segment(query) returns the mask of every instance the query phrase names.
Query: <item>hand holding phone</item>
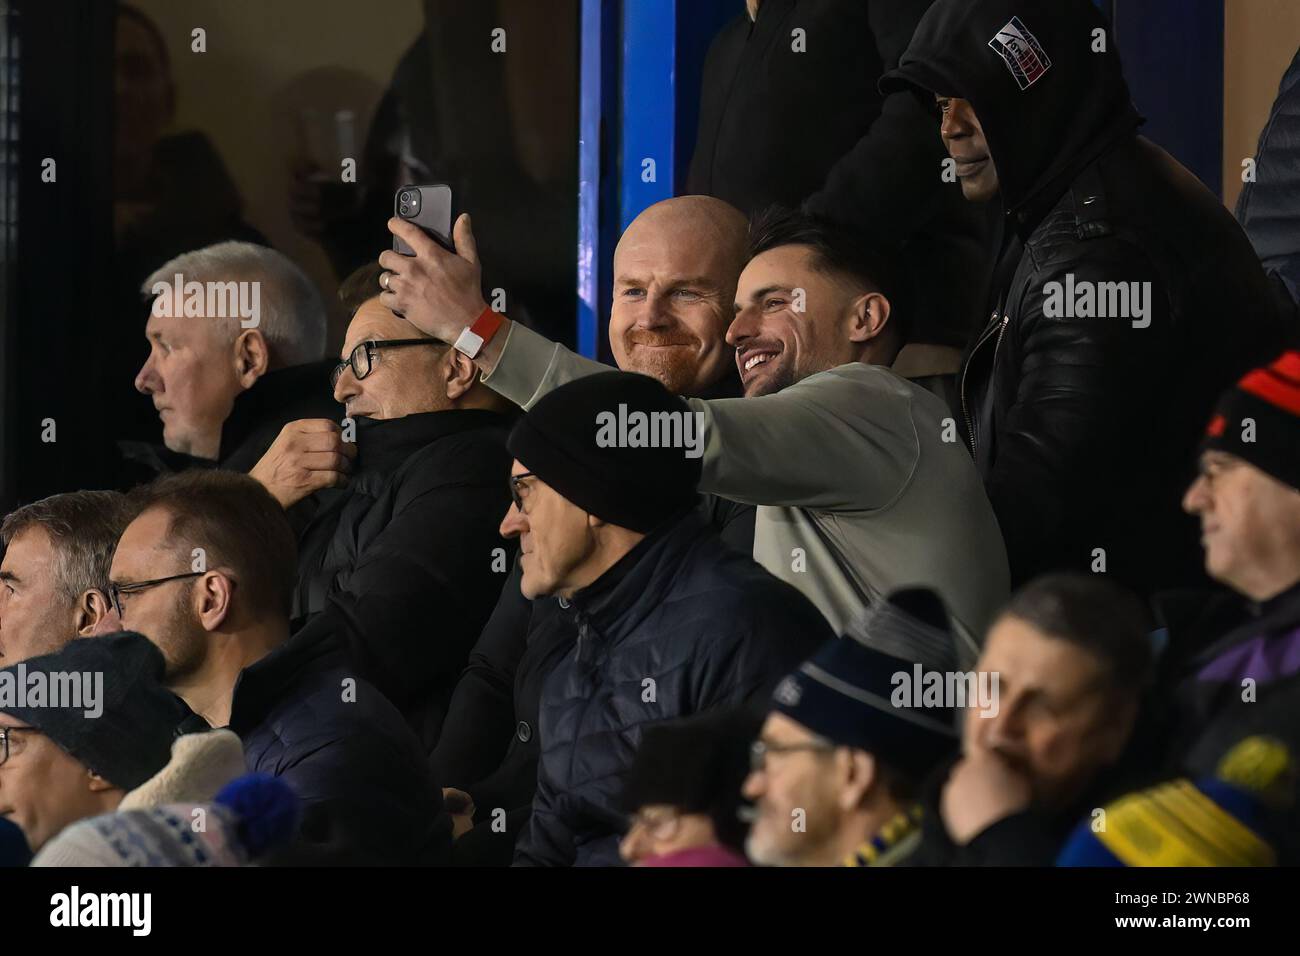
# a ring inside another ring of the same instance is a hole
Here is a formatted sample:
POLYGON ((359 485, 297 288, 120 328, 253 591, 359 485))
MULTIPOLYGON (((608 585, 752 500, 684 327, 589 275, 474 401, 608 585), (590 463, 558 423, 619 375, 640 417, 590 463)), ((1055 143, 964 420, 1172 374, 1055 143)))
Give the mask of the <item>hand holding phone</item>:
MULTIPOLYGON (((378 258, 385 272, 380 276, 380 303, 423 332, 454 346, 464 330, 473 325, 488 311, 483 292, 477 249, 468 214, 461 214, 453 227, 455 251, 447 251, 439 241, 409 219, 396 216, 388 220, 389 231, 417 251, 414 255, 404 255, 395 250, 385 250, 378 258)), ((492 336, 480 335, 485 342, 492 336)))

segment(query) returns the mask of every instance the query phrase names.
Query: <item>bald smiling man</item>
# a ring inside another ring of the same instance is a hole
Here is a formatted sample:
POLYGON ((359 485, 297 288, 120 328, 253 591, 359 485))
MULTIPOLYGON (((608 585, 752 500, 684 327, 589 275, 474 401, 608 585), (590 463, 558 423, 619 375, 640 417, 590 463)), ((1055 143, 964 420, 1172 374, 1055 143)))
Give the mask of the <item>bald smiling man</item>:
POLYGON ((741 392, 732 349, 725 338, 732 316, 737 281, 745 260, 747 221, 741 213, 721 200, 703 196, 689 196, 661 201, 647 208, 628 226, 615 249, 613 298, 608 329, 612 353, 619 368, 653 376, 675 394, 701 398, 738 396, 741 392))

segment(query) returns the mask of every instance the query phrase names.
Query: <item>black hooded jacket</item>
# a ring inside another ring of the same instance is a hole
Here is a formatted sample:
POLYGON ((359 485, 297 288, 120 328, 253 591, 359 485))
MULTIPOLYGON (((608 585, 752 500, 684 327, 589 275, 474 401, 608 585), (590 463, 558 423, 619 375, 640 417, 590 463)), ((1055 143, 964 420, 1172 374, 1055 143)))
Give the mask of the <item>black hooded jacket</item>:
POLYGON ((938 0, 921 22, 898 68, 881 79, 885 89, 909 88, 931 103, 935 94, 967 99, 978 117, 998 176, 1004 231, 983 329, 965 355, 959 389, 966 433, 1004 535, 1014 584, 1049 569, 1103 570, 1144 592, 1201 581, 1195 524, 1179 511, 1181 495, 1193 472, 1197 445, 1218 394, 1248 369, 1274 358, 1287 337, 1257 258, 1240 228, 1215 196, 1167 154, 1135 132, 1139 124, 1107 24, 1088 0, 938 0), (1088 317, 1084 295, 1107 302, 1107 317, 1088 317))
POLYGON ((1237 204, 1236 215, 1253 244, 1274 285, 1282 309, 1287 312, 1300 311, 1300 202, 1295 201, 1300 184, 1300 53, 1299 49, 1281 80, 1278 94, 1259 139, 1254 180, 1244 185, 1237 204))

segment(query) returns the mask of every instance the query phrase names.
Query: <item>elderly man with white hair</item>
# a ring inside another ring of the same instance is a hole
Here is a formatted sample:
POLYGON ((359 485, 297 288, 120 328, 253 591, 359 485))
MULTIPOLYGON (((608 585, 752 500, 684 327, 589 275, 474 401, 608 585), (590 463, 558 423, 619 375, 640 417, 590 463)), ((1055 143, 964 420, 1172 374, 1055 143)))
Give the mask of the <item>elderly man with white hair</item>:
MULTIPOLYGON (((273 249, 244 242, 228 241, 183 254, 161 266, 144 281, 141 292, 154 298, 145 332, 151 351, 135 379, 136 388, 151 398, 163 424, 163 439, 169 453, 149 462, 156 468, 174 469, 199 459, 238 471, 250 471, 287 422, 304 418, 338 418, 341 410, 332 397, 328 379, 332 363, 326 360, 326 311, 316 286, 290 259, 273 249)), ((138 445, 127 455, 142 458, 138 445)))

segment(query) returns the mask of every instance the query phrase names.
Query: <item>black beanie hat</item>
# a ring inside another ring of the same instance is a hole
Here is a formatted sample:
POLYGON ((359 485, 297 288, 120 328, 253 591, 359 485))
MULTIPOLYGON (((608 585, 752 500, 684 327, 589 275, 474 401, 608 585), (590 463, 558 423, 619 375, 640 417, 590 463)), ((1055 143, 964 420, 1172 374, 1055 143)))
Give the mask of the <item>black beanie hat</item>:
POLYGON ((694 502, 701 471, 700 457, 703 451, 702 416, 650 376, 612 370, 580 378, 548 392, 515 425, 507 441, 509 452, 528 470, 574 505, 612 524, 646 534, 694 502))
POLYGON ((672 806, 685 813, 708 814, 720 843, 741 850, 748 827, 740 819, 741 789, 749 770, 749 748, 761 728, 761 715, 750 709, 723 709, 651 725, 646 729, 624 783, 620 804, 629 815, 648 805, 660 804, 672 806))
POLYGON ((1219 450, 1243 459, 1284 484, 1300 490, 1300 351, 1286 351, 1269 366, 1251 371, 1221 397, 1207 428, 1201 450, 1219 450))
POLYGON ((958 744, 958 715, 948 701, 939 706, 918 706, 914 694, 895 695, 904 685, 895 675, 905 675, 909 685, 918 671, 949 673, 969 670, 969 658, 950 627, 941 599, 928 589, 912 588, 896 592, 887 599, 869 608, 851 624, 844 636, 829 641, 775 689, 771 708, 834 744, 866 750, 892 767, 920 779, 950 753, 958 744))
POLYGON ((0 670, 0 711, 38 729, 72 757, 115 786, 130 791, 155 775, 169 762, 175 731, 186 713, 180 701, 163 685, 164 661, 162 654, 146 637, 132 631, 109 636, 74 639, 56 653, 30 658, 0 670), (70 694, 73 682, 80 700, 53 700, 57 687, 70 694), (90 675, 91 689, 87 692, 84 675, 90 675), (99 695, 92 706, 87 694, 99 695))

